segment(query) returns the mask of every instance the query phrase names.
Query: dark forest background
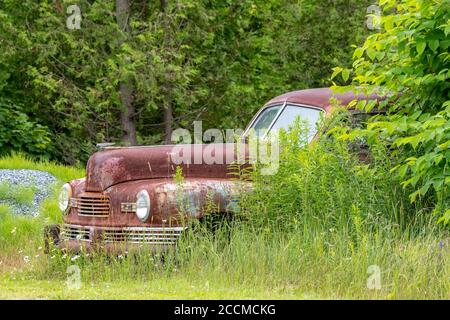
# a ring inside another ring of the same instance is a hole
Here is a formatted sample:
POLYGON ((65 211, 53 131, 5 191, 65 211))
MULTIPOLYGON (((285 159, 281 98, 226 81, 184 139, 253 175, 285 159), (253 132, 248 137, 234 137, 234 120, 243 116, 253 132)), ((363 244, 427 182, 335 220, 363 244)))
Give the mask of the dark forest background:
POLYGON ((203 128, 243 128, 259 108, 272 97, 290 90, 327 86, 334 66, 351 67, 353 45, 361 45, 372 31, 366 27, 367 9, 372 2, 365 0, 160 0, 156 1, 140 0, 39 0, 2 0, 0 6, 0 154, 18 151, 68 164, 84 163, 100 141, 124 144, 152 144, 169 143, 172 129, 181 127, 190 129, 194 120, 203 120, 203 128), (71 5, 78 5, 82 18, 77 29, 76 12, 71 5))

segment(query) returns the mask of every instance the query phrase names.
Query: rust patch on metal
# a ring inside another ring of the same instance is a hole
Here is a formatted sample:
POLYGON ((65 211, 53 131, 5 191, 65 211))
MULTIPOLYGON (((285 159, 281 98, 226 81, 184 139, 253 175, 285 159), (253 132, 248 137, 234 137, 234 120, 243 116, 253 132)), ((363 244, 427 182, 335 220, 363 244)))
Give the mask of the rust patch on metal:
MULTIPOLYGON (((96 153, 88 160, 86 179, 86 191, 99 192, 117 184, 129 181, 148 179, 172 178, 175 174, 177 166, 173 164, 169 157, 173 149, 178 146, 173 145, 165 146, 122 148, 104 150, 96 153)), ((182 147, 190 152, 190 160, 178 165, 182 168, 183 174, 186 178, 208 178, 229 179, 233 177, 232 171, 226 158, 227 154, 232 154, 235 160, 237 156, 235 144, 217 144, 213 145, 217 152, 223 155, 222 163, 207 164, 203 162, 198 164, 195 163, 195 152, 204 153, 204 149, 212 145, 186 145, 182 147)), ((244 150, 243 158, 247 156, 247 150, 244 150)))

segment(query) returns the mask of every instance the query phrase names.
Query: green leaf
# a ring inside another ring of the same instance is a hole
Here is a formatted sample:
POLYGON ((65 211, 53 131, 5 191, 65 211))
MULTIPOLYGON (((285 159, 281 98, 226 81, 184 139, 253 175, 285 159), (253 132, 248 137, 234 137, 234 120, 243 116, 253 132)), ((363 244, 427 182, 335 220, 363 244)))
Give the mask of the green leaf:
POLYGON ((430 40, 428 44, 430 48, 433 52, 436 52, 437 48, 438 48, 440 43, 439 44, 439 40, 430 40))
POLYGON ((450 222, 450 209, 449 209, 447 210, 446 210, 444 214, 443 214, 441 218, 439 218, 438 223, 442 223, 447 224, 450 222))
POLYGON ((368 56, 372 61, 374 60, 376 56, 376 52, 375 49, 371 48, 368 48, 366 51, 366 52, 368 56))
POLYGON ((424 51, 427 45, 427 43, 423 40, 418 40, 416 44, 416 49, 419 55, 421 55, 424 51))
POLYGON ((346 69, 342 70, 342 77, 345 83, 346 82, 347 82, 349 78, 350 74, 350 70, 349 69, 346 69))
POLYGON ((450 34, 450 23, 448 23, 447 26, 446 26, 444 31, 445 35, 445 36, 449 36, 447 35, 450 34))
POLYGON ((357 59, 361 58, 364 53, 364 49, 360 47, 358 48, 354 51, 353 58, 353 59, 357 59))
POLYGON ((343 68, 339 67, 336 67, 332 69, 333 71, 332 76, 331 74, 331 79, 333 79, 339 74, 343 71, 343 68))

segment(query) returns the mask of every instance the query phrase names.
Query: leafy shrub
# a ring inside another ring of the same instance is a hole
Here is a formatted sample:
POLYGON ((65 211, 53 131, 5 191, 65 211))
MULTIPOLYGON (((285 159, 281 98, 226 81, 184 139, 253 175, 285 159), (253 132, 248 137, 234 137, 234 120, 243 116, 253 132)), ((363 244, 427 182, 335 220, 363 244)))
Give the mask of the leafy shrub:
MULTIPOLYGON (((388 98, 380 107, 390 103, 389 112, 386 117, 377 117, 368 128, 368 135, 376 138, 380 137, 397 150, 395 154, 401 162, 393 168, 402 180, 403 187, 413 186, 413 191, 410 195, 412 202, 432 192, 437 198, 436 212, 441 215, 440 221, 450 222, 450 86, 449 78, 450 60, 450 1, 412 0, 384 0, 380 2, 384 11, 381 20, 382 31, 368 37, 363 46, 356 49, 353 56, 354 84, 365 88, 370 92, 376 91, 388 98)), ((349 70, 335 68, 335 75, 341 73, 345 81, 348 77, 349 70)), ((359 107, 369 109, 374 108, 374 102, 359 107)))
POLYGON ((243 215, 257 228, 266 229, 270 234, 275 230, 280 230, 285 233, 302 232, 313 237, 324 232, 328 234, 335 232, 351 237, 356 241, 365 233, 372 233, 384 232, 391 229, 400 229, 417 228, 416 221, 427 219, 424 214, 428 212, 424 203, 410 204, 406 191, 400 186, 398 178, 389 172, 392 163, 383 145, 370 145, 370 161, 361 162, 357 154, 353 153, 347 141, 335 139, 331 136, 318 140, 307 146, 302 146, 299 142, 306 137, 304 128, 298 127, 287 133, 282 132, 279 165, 279 171, 273 175, 263 175, 257 170, 254 176, 254 191, 243 199, 243 215))
POLYGON ((50 142, 50 134, 47 128, 29 119, 29 117, 24 113, 20 107, 7 100, 0 99, 0 155, 10 154, 13 151, 22 151, 32 155, 39 156, 46 155, 50 142))

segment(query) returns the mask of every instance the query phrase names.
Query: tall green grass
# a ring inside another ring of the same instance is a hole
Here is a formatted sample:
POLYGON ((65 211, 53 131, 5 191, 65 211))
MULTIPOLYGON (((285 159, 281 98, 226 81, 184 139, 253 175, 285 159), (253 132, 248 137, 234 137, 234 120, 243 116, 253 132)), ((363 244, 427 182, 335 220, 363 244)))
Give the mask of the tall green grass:
MULTIPOLYGON (((57 202, 57 193, 61 185, 65 182, 76 178, 80 178, 84 176, 84 170, 76 168, 59 165, 55 163, 46 161, 35 161, 21 154, 13 154, 0 159, 0 169, 24 169, 39 170, 48 172, 55 176, 58 180, 53 189, 52 196, 42 202, 40 209, 40 215, 35 218, 27 217, 14 214, 9 206, 5 205, 0 205, 0 261, 4 261, 0 266, 0 271, 3 268, 14 268, 18 266, 30 266, 26 262, 36 256, 42 256, 43 240, 43 231, 46 224, 61 222, 62 218, 57 202)), ((14 201, 19 203, 28 204, 33 200, 35 189, 22 186, 15 187, 4 182, 0 184, 0 198, 14 201)))
POLYGON ((0 183, 0 200, 7 200, 15 202, 21 204, 29 205, 33 202, 34 196, 37 190, 37 186, 24 186, 22 185, 14 186, 9 183, 5 181, 0 183))
MULTIPOLYGON (((358 299, 448 299, 450 291, 450 249, 440 249, 439 237, 432 235, 412 238, 408 236, 367 235, 356 247, 347 239, 337 235, 334 240, 317 237, 310 239, 301 233, 277 234, 267 236, 267 232, 257 232, 246 225, 234 226, 231 235, 221 229, 213 235, 207 231, 197 231, 183 240, 176 251, 168 253, 164 257, 149 255, 144 248, 141 254, 115 257, 98 254, 88 256, 62 256, 55 253, 50 263, 36 264, 35 268, 27 273, 27 277, 40 281, 56 280, 61 282, 67 279, 67 266, 76 265, 80 268, 83 284, 122 283, 141 283, 143 287, 157 283, 160 290, 167 281, 166 291, 177 292, 174 282, 179 284, 179 293, 191 287, 193 291, 206 292, 204 298, 208 298, 207 292, 211 289, 214 293, 232 290, 246 292, 240 298, 264 297, 275 298, 281 297, 323 299, 353 298, 358 299), (380 290, 368 288, 369 266, 380 267, 380 290)), ((128 298, 127 284, 118 297, 128 298)), ((236 298, 226 294, 223 298, 236 298)))
MULTIPOLYGON (((17 247, 7 246, 17 254, 26 237, 31 244, 28 248, 29 263, 10 264, 8 271, 24 281, 40 283, 53 282, 61 291, 67 276, 67 266, 79 265, 84 287, 89 297, 102 298, 102 291, 91 292, 93 287, 119 283, 123 286, 117 293, 116 298, 126 298, 139 289, 144 299, 147 288, 157 290, 161 297, 192 298, 191 291, 198 298, 216 297, 223 298, 321 298, 392 299, 405 298, 450 299, 450 253, 448 229, 436 224, 436 219, 432 214, 432 202, 426 199, 413 205, 408 200, 407 191, 400 188, 394 177, 389 174, 390 158, 383 149, 376 146, 372 149, 372 160, 368 163, 360 163, 342 142, 325 139, 307 148, 299 147, 295 132, 283 137, 279 171, 273 176, 262 176, 258 170, 249 176, 253 179, 254 189, 242 197, 240 214, 234 220, 223 223, 215 233, 200 223, 193 222, 176 249, 163 255, 150 255, 144 246, 139 254, 116 256, 110 256, 100 253, 72 256, 53 251, 46 258, 38 248, 41 241, 40 231, 34 223, 16 220, 5 214, 6 224, 0 223, 2 234, 21 224, 17 247), (376 266, 380 271, 380 289, 368 289, 367 282, 371 275, 369 266, 376 266), (11 272, 12 265, 22 271, 11 272)), ((45 204, 46 217, 57 210, 56 203, 49 201, 45 204)), ((79 297, 81 293, 75 292, 72 296, 79 297)))
POLYGON ((13 153, 13 154, 0 158, 0 169, 22 169, 39 170, 48 172, 56 177, 60 182, 66 182, 78 178, 84 177, 85 173, 84 168, 80 168, 61 165, 54 162, 48 161, 35 161, 31 158, 23 154, 17 153, 13 153))

